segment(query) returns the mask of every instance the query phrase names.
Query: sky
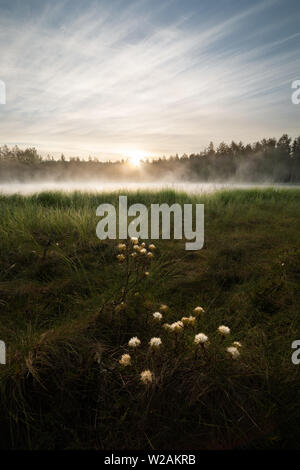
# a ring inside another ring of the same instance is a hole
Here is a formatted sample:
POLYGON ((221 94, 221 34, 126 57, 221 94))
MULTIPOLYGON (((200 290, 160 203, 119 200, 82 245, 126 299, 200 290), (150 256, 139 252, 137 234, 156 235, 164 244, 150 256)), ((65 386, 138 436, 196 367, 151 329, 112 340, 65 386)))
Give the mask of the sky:
POLYGON ((294 137, 300 134, 300 105, 291 104, 292 82, 300 78, 300 0, 185 0, 100 0, 96 1, 82 0, 0 0, 0 79, 6 86, 6 104, 0 104, 0 145, 35 147, 43 154, 89 157, 90 154, 104 160, 137 155, 141 157, 199 152, 212 141, 216 143, 236 141, 252 142, 267 137, 278 137, 286 132, 294 137))

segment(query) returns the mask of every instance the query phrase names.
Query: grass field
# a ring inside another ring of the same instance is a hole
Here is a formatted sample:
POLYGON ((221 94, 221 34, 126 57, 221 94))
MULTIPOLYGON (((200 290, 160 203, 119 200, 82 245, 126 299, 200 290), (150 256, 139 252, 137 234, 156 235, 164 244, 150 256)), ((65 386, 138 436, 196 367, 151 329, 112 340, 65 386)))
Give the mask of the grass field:
POLYGON ((291 363, 291 343, 300 337, 300 190, 269 190, 222 191, 212 195, 190 196, 172 191, 128 193, 128 203, 205 203, 205 244, 203 250, 186 252, 183 241, 155 241, 156 248, 154 259, 128 279, 126 264, 117 261, 116 241, 99 241, 96 236, 96 207, 103 202, 117 202, 118 194, 46 193, 30 196, 0 196, 0 338, 7 344, 7 365, 0 365, 0 447, 14 449, 181 449, 300 448, 300 367, 291 363), (170 307, 163 314, 163 322, 172 322, 193 314, 193 308, 199 305, 206 309, 193 327, 186 327, 178 334, 169 333, 150 314, 159 310, 162 303, 170 307), (235 340, 241 341, 240 357, 233 360, 225 350, 235 340), (194 344, 195 333, 204 332, 211 342, 206 349, 194 344), (140 380, 140 374, 145 368, 154 372, 154 381, 146 387, 140 380), (137 335, 143 343, 135 351, 128 351, 128 339, 137 335), (160 336, 163 344, 158 351, 149 351, 148 340, 160 336), (129 352, 132 356, 132 365, 124 368, 118 363, 121 355, 129 352), (222 339, 216 329, 223 324, 231 327, 231 334, 222 339), (150 272, 147 278, 142 275, 146 269, 150 272))

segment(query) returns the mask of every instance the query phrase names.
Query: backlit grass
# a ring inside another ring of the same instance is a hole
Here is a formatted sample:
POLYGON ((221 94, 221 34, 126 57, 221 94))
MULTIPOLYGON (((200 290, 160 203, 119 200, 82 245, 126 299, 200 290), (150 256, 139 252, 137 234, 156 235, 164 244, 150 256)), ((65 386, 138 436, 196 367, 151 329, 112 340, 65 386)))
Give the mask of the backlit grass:
POLYGON ((115 313, 126 278, 125 266, 117 260, 116 241, 99 241, 96 236, 96 207, 103 202, 117 203, 119 194, 43 193, 27 197, 18 196, 0 197, 0 338, 7 344, 7 365, 0 367, 0 445, 5 448, 186 449, 219 448, 278 448, 299 447, 300 435, 299 367, 291 363, 291 342, 300 338, 300 216, 300 190, 258 190, 224 191, 211 195, 192 196, 172 191, 128 193, 128 203, 205 203, 205 245, 201 251, 189 252, 184 250, 184 241, 154 241, 157 249, 149 267, 149 276, 140 280, 128 295, 125 310, 115 313), (169 307, 163 319, 171 323, 193 314, 194 306, 201 305, 206 311, 196 329, 177 342, 156 322, 150 321, 152 312, 160 311, 161 303, 169 307), (118 360, 128 352, 128 340, 137 335, 147 347, 151 337, 162 337, 163 349, 152 354, 141 348, 133 367, 122 367, 118 360), (194 334, 206 333, 211 343, 211 354, 206 361, 195 353, 194 334), (226 349, 235 339, 242 343, 241 357, 231 361, 226 349), (155 384, 146 388, 140 379, 140 372, 155 368, 155 384), (219 344, 217 329, 222 324, 230 326, 232 336, 219 344))

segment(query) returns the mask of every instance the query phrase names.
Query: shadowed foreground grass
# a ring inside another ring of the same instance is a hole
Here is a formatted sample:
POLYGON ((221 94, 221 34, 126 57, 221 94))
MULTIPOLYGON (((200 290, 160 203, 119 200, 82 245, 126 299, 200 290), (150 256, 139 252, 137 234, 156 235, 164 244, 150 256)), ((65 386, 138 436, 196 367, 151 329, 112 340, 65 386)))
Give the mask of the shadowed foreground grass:
POLYGON ((128 203, 205 203, 205 247, 198 252, 186 252, 182 241, 157 241, 154 260, 141 270, 141 279, 123 299, 123 288, 126 283, 126 263, 117 263, 115 241, 98 241, 95 232, 97 222, 96 207, 103 202, 117 203, 118 194, 44 193, 28 197, 0 196, 0 338, 7 344, 7 365, 0 365, 0 444, 1 448, 52 449, 187 449, 278 448, 299 448, 300 434, 299 367, 291 363, 291 343, 300 337, 300 216, 300 190, 276 190, 224 191, 208 196, 190 196, 172 191, 128 193, 128 203), (195 306, 199 305, 206 309, 194 328, 184 328, 184 333, 173 336, 152 319, 151 313, 159 311, 161 303, 170 307, 163 314, 163 322, 171 323, 192 314, 195 306), (241 356, 233 361, 225 350, 235 339, 242 343, 241 356), (211 344, 204 351, 193 343, 194 334, 204 331, 211 344), (140 371, 152 370, 156 379, 147 387, 140 380, 140 371), (148 350, 148 339, 160 336, 163 346, 153 353, 148 350), (132 356, 132 365, 124 368, 118 363, 121 355, 129 352, 132 356), (231 335, 222 340, 216 329, 223 324, 231 327, 231 335), (137 335, 143 344, 134 351, 129 351, 128 340, 137 335), (127 303, 124 309, 115 308, 123 300, 127 303), (150 276, 142 278, 146 268, 150 276))

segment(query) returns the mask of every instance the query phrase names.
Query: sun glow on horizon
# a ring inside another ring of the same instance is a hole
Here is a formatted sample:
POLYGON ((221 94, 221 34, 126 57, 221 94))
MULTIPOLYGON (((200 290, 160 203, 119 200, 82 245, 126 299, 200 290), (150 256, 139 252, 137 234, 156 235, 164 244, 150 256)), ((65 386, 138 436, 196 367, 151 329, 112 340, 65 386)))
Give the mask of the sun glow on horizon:
POLYGON ((144 158, 147 156, 146 152, 137 150, 132 150, 125 153, 128 158, 128 161, 131 165, 135 167, 139 167, 140 166, 143 159, 144 158))

